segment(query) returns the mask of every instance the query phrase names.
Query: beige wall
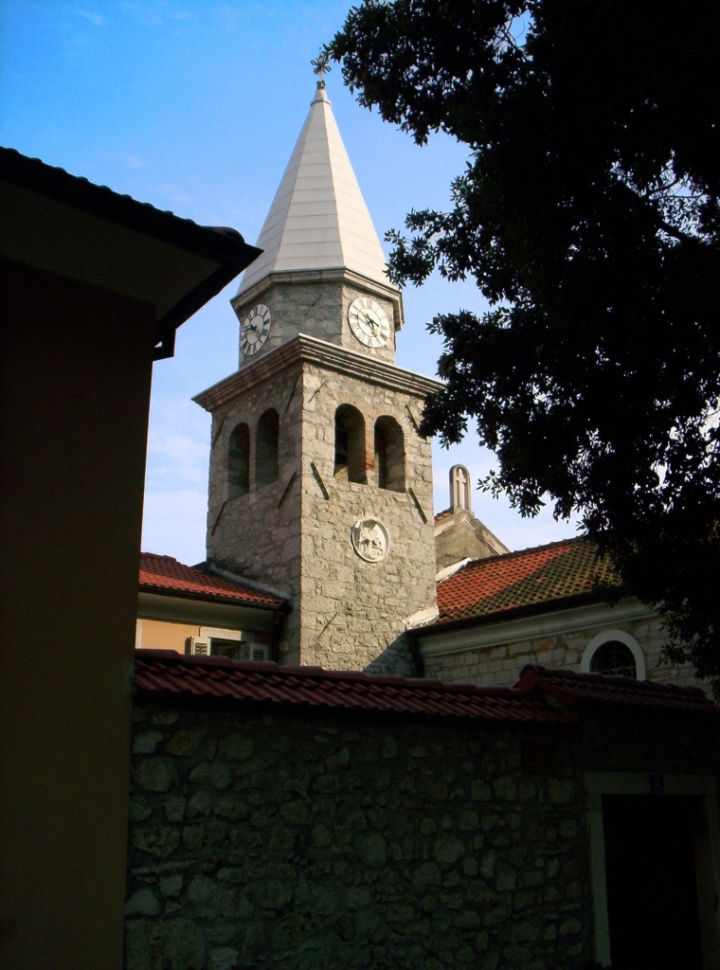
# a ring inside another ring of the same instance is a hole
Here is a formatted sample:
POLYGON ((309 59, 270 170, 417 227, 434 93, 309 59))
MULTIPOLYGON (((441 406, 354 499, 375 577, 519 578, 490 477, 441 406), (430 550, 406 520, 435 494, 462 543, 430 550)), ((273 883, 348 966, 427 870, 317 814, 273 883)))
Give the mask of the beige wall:
POLYGON ((0 829, 0 962, 4 970, 117 970, 121 966, 129 768, 130 705, 142 500, 153 338, 153 314, 149 307, 3 260, 0 264, 1 472, 0 540, 3 553, 3 603, 0 696, 0 770, 2 782, 0 829))
POLYGON ((184 654, 187 638, 201 635, 199 625, 142 618, 138 618, 136 622, 136 632, 135 645, 137 649, 160 649, 173 650, 184 654))

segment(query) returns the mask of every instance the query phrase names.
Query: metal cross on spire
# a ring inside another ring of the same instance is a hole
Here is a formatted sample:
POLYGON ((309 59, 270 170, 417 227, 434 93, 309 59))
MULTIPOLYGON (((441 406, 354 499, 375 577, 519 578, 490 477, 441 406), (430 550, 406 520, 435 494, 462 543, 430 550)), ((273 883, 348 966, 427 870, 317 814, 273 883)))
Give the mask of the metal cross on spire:
POLYGON ((320 52, 317 58, 311 60, 311 64, 313 67, 315 74, 319 76, 317 84, 318 89, 325 89, 325 83, 323 75, 331 71, 329 64, 330 57, 328 52, 324 50, 320 52))

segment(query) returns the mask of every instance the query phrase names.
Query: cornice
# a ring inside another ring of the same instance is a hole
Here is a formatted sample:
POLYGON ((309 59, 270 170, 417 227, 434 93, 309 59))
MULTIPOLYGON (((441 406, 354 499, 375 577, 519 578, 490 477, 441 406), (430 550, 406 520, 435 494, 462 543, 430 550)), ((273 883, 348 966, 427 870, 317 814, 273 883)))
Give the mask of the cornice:
POLYGON ((384 297, 392 302, 396 308, 395 321, 395 331, 400 330, 404 322, 404 310, 402 292, 389 284, 384 284, 342 266, 321 269, 276 271, 269 274, 247 289, 240 292, 229 301, 237 313, 245 307, 252 305, 271 287, 278 284, 291 285, 301 285, 315 283, 342 282, 384 297))
POLYGON ((503 618, 497 615, 474 618, 461 628, 442 630, 449 625, 440 623, 425 627, 417 627, 413 632, 418 642, 421 655, 427 657, 466 652, 473 649, 486 648, 559 634, 575 632, 592 627, 612 623, 629 622, 656 616, 657 612, 632 597, 613 605, 603 601, 573 607, 569 601, 566 609, 557 609, 538 614, 503 618))
POLYGON ((405 392, 423 398, 444 387, 443 383, 416 373, 305 334, 299 334, 294 338, 194 397, 193 400, 206 410, 212 412, 235 397, 268 380, 276 378, 280 373, 300 362, 305 362, 380 386, 405 392))

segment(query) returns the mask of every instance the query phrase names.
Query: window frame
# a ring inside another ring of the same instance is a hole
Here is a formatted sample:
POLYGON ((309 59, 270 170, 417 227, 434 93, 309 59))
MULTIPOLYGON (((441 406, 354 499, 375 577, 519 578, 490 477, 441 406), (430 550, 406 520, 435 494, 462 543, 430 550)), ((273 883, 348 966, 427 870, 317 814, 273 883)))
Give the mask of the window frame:
POLYGON ((580 668, 583 673, 592 673, 591 665, 593 657, 604 644, 611 641, 617 641, 628 647, 634 659, 636 668, 636 680, 643 680, 647 679, 647 672, 645 656, 639 644, 635 638, 624 630, 616 629, 604 631, 593 638, 586 647, 581 658, 580 668))

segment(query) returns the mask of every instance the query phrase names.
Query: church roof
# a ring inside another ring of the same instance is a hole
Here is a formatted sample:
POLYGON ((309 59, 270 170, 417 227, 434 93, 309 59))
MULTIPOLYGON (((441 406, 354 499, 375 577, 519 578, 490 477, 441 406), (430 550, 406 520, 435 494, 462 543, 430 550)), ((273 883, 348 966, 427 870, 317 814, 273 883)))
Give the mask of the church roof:
POLYGON ((618 581, 606 559, 598 559, 595 546, 586 538, 575 538, 516 552, 475 560, 437 585, 439 623, 498 614, 517 608, 529 608, 577 596, 592 594, 598 586, 617 585, 618 581))
POLYGON ((141 553, 139 580, 139 589, 146 592, 167 593, 260 607, 281 608, 285 607, 284 601, 279 598, 250 588, 223 578, 180 563, 174 557, 149 553, 141 553))
POLYGON ((247 270, 241 282, 239 296, 271 273, 344 268, 387 286, 391 285, 385 273, 385 257, 349 159, 324 88, 318 89, 257 243, 264 252, 247 270))

